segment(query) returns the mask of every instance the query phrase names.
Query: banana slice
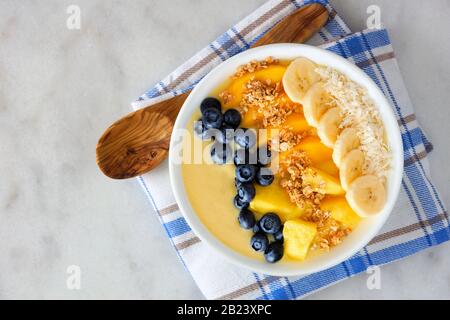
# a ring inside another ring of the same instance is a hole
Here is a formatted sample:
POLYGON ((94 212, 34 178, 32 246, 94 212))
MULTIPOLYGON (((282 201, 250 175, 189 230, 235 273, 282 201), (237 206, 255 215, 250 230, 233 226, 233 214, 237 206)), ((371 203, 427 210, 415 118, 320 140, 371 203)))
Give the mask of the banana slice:
POLYGON ((298 103, 302 103, 304 96, 308 90, 311 86, 313 84, 319 81, 320 77, 315 71, 317 65, 309 59, 301 57, 291 62, 285 72, 282 81, 284 90, 290 99, 294 102, 298 103))
POLYGON ((310 126, 317 127, 320 119, 325 112, 330 108, 332 101, 330 95, 326 91, 323 86, 322 82, 318 82, 313 84, 306 93, 303 99, 303 109, 305 117, 307 121, 310 126))
POLYGON ((334 162, 339 169, 344 158, 350 151, 359 147, 360 143, 359 137, 357 135, 357 131, 352 128, 345 128, 339 135, 335 143, 332 156, 334 162))
POLYGON ((384 186, 380 179, 373 175, 364 175, 354 180, 351 184, 346 194, 346 198, 351 208, 361 217, 366 217, 374 215, 378 213, 383 209, 386 199, 386 191, 384 186))
POLYGON ((339 109, 340 108, 334 107, 325 112, 325 113, 321 118, 318 125, 317 129, 317 133, 323 144, 330 148, 333 148, 337 138, 339 130, 339 125, 341 121, 341 117, 339 109))
POLYGON ((357 178, 361 176, 365 158, 363 152, 358 149, 354 149, 349 152, 344 158, 341 164, 340 168, 339 173, 341 184, 344 190, 348 190, 351 183, 357 178))

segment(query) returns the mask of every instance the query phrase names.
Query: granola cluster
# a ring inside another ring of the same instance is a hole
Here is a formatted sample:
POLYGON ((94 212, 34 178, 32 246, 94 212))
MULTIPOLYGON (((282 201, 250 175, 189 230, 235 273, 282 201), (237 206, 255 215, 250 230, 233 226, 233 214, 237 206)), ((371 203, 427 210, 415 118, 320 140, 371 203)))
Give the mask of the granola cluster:
POLYGON ((306 134, 304 133, 298 133, 294 132, 288 128, 281 128, 279 132, 279 135, 271 139, 271 148, 279 152, 284 152, 290 150, 294 147, 299 144, 306 134), (278 137, 278 142, 277 140, 278 137))
POLYGON ((240 106, 245 113, 251 108, 255 108, 263 117, 262 124, 265 128, 271 123, 275 122, 282 123, 285 119, 285 113, 281 110, 278 99, 277 99, 282 91, 280 83, 273 84, 270 80, 262 81, 252 79, 246 83, 243 97, 240 103, 240 106))
POLYGON ((310 160, 303 151, 295 151, 280 161, 280 169, 281 185, 287 192, 291 201, 301 208, 305 208, 305 212, 301 219, 315 223, 318 231, 311 248, 314 250, 319 249, 324 250, 328 250, 342 242, 345 237, 351 232, 351 229, 345 227, 339 222, 331 217, 331 212, 320 209, 320 204, 325 196, 325 185, 321 184, 317 185, 311 185, 305 177, 312 174, 310 167, 310 160))
POLYGON ((313 186, 304 179, 306 173, 310 174, 310 161, 305 152, 301 151, 294 151, 286 157, 280 160, 280 171, 279 171, 281 179, 280 184, 287 192, 291 201, 301 208, 307 208, 311 207, 320 211, 319 205, 321 200, 325 197, 324 186, 313 186))
POLYGON ((225 90, 219 93, 219 97, 222 99, 225 104, 228 104, 231 100, 232 102, 233 96, 228 90, 225 90))
POLYGON ((338 245, 350 234, 351 230, 350 228, 344 226, 333 218, 330 217, 321 223, 317 223, 317 228, 318 232, 311 246, 311 250, 315 250, 319 249, 328 251, 331 248, 338 245))
POLYGON ((246 74, 250 73, 263 69, 267 68, 269 65, 278 63, 278 60, 270 56, 265 59, 261 61, 255 60, 253 60, 246 64, 239 66, 239 67, 233 77, 234 78, 236 79, 241 77, 246 74))
POLYGON ((289 100, 285 94, 281 83, 279 82, 274 83, 268 79, 265 81, 250 79, 245 85, 243 97, 240 103, 240 107, 243 113, 247 112, 251 108, 255 109, 262 117, 262 126, 265 128, 280 128, 286 120, 286 118, 294 112, 299 112, 300 109, 298 105, 291 102, 289 100))

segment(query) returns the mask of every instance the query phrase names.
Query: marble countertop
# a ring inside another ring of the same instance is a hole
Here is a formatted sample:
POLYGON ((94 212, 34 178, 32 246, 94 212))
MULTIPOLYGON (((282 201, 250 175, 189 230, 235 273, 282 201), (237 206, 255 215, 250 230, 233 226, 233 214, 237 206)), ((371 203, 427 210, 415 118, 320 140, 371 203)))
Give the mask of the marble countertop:
MULTIPOLYGON (((203 298, 191 277, 179 261, 146 197, 135 180, 113 181, 104 177, 95 165, 95 145, 103 130, 115 120, 131 110, 128 103, 214 38, 265 1, 264 0, 118 1, 85 0, 67 1, 52 0, 21 2, 2 0, 0 4, 0 215, 0 299, 32 298, 95 299, 150 299, 161 298, 192 299, 203 298), (66 27, 67 7, 74 2, 81 10, 81 30, 70 30, 66 27), (81 285, 78 291, 67 271, 70 266, 79 266, 81 273, 81 285)), ((448 107, 450 80, 450 3, 446 0, 423 1, 419 0, 330 0, 354 31, 365 27, 367 5, 376 4, 381 7, 382 21, 388 27, 403 75, 420 122, 434 144, 435 150, 430 157, 433 177, 445 203, 450 204, 449 133, 450 114, 448 107)), ((450 298, 450 244, 446 243, 382 268, 381 290, 368 290, 366 286, 367 275, 363 274, 311 295, 315 299, 349 298, 356 299, 389 298, 450 298)))

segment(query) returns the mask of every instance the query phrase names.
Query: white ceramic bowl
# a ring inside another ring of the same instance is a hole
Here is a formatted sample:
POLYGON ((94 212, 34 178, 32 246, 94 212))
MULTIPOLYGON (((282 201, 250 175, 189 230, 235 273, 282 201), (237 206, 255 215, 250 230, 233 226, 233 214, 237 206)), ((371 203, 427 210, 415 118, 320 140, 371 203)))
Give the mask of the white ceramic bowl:
POLYGON ((370 96, 378 107, 387 132, 388 142, 392 151, 392 164, 387 186, 387 201, 383 211, 373 217, 363 219, 357 228, 339 245, 328 252, 313 257, 303 262, 287 263, 282 262, 271 264, 244 256, 236 252, 219 241, 202 223, 194 211, 186 194, 180 166, 173 161, 174 139, 170 142, 169 165, 171 183, 175 198, 183 215, 197 236, 214 250, 235 264, 249 269, 253 271, 271 275, 282 276, 304 275, 323 270, 340 263, 355 254, 367 244, 379 231, 391 213, 399 193, 403 169, 403 148, 399 128, 393 112, 387 100, 373 81, 362 70, 338 55, 316 47, 298 44, 275 44, 254 48, 241 53, 225 61, 215 68, 198 83, 185 102, 175 122, 174 130, 185 128, 194 111, 198 109, 202 100, 234 73, 237 67, 254 59, 261 60, 269 56, 284 60, 291 60, 301 56, 308 58, 319 64, 333 67, 367 89, 370 96))

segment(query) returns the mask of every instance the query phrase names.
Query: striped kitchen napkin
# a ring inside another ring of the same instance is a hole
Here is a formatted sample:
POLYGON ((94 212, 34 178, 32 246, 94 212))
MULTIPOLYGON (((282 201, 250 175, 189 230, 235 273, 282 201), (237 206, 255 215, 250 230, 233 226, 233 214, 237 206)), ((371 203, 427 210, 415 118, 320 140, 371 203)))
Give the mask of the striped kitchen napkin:
POLYGON ((449 219, 445 206, 431 180, 427 155, 432 150, 432 146, 419 126, 396 62, 394 53, 386 29, 370 30, 351 34, 349 29, 326 0, 317 1, 287 0, 271 0, 229 30, 132 103, 135 109, 149 105, 190 89, 206 74, 220 62, 246 49, 279 20, 304 4, 319 2, 327 6, 330 13, 330 21, 310 43, 319 45, 346 58, 364 70, 376 83, 387 97, 396 115, 401 130, 404 147, 404 172, 400 196, 390 217, 381 231, 366 247, 345 262, 323 271, 303 277, 277 277, 254 273, 230 264, 198 239, 180 213, 171 190, 166 162, 151 172, 138 178, 160 218, 162 224, 181 259, 207 299, 296 299, 364 271, 370 266, 386 264, 427 248, 437 245, 450 239, 449 219))

